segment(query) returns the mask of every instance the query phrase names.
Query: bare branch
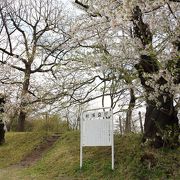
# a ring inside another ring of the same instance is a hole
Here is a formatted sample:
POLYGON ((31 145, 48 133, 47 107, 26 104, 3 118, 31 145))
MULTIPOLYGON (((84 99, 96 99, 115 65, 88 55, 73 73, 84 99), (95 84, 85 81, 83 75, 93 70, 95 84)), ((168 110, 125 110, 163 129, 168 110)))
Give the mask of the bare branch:
POLYGON ((85 10, 89 9, 89 6, 80 2, 79 0, 75 0, 75 3, 79 5, 85 9, 87 9, 85 10))
POLYGON ((177 19, 177 18, 171 8, 170 4, 168 2, 167 4, 169 9, 174 18, 177 19))
POLYGON ((19 24, 17 24, 12 14, 10 13, 9 12, 10 19, 12 22, 15 28, 23 35, 25 48, 26 48, 26 53, 28 59, 29 57, 29 51, 28 42, 25 32, 20 28, 19 24))

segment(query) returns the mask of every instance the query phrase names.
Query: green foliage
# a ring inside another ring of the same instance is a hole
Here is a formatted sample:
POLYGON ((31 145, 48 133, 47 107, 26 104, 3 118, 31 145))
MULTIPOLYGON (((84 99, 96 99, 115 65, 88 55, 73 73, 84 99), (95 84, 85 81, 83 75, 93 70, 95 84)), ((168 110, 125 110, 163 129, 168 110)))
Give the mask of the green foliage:
MULTIPOLYGON (((61 132, 67 131, 69 128, 67 123, 65 122, 67 121, 62 121, 59 115, 49 115, 51 116, 46 116, 35 118, 37 119, 27 120, 25 122, 25 131, 28 132, 61 132)), ((16 117, 12 119, 9 125, 11 131, 17 131, 18 123, 18 118, 16 117)))
POLYGON ((31 121, 27 121, 26 124, 26 130, 32 131, 35 132, 62 132, 67 131, 68 127, 67 123, 64 121, 62 121, 58 115, 51 115, 53 116, 49 116, 41 118, 35 119, 31 121))
POLYGON ((12 118, 11 119, 9 125, 10 131, 17 131, 18 127, 18 117, 17 116, 12 118))
MULTIPOLYGON (((18 132, 18 116, 17 115, 12 118, 11 119, 9 123, 8 124, 10 131, 16 132, 17 130, 18 132)), ((32 131, 33 127, 33 125, 31 121, 27 121, 26 119, 25 124, 24 132, 25 131, 29 131, 27 132, 32 131)))

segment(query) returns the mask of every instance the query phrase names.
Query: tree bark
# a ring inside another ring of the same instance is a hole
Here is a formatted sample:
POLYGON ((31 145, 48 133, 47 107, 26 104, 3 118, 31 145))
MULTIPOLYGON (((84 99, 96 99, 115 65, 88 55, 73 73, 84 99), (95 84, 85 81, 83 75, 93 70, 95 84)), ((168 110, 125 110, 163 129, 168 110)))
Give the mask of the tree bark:
POLYGON ((125 129, 125 133, 130 133, 131 131, 132 117, 132 112, 135 105, 135 97, 133 88, 130 88, 130 100, 128 109, 126 115, 125 129))
POLYGON ((5 132, 4 128, 5 124, 4 125, 3 119, 4 107, 5 99, 4 95, 0 94, 0 145, 4 143, 5 141, 5 132))
MULTIPOLYGON (((158 96, 153 100, 148 99, 149 95, 155 93, 155 89, 151 85, 147 85, 146 81, 152 80, 154 81, 152 77, 154 73, 159 73, 159 68, 158 61, 154 55, 141 54, 139 63, 135 66, 138 72, 141 83, 146 93, 146 111, 145 118, 144 131, 143 142, 150 141, 153 146, 157 148, 164 146, 173 146, 178 144, 179 127, 178 123, 177 112, 173 104, 173 94, 167 91, 162 92, 158 91, 158 96), (143 74, 144 73, 148 74, 148 77, 144 77, 143 74)), ((134 36, 140 39, 142 44, 142 48, 146 48, 148 46, 152 47, 152 35, 150 31, 149 26, 143 22, 142 16, 142 12, 137 5, 134 9, 133 21, 134 29, 134 36)), ((159 85, 165 85, 168 83, 162 76, 155 82, 159 85)), ((179 75, 177 72, 177 78, 179 75)), ((177 65, 178 67, 178 62, 177 65)))
POLYGON ((27 62, 26 66, 26 70, 24 74, 24 79, 22 91, 21 97, 20 110, 18 118, 18 131, 23 132, 25 127, 25 121, 27 113, 27 108, 26 110, 28 103, 28 102, 27 98, 30 81, 31 70, 31 66, 30 62, 29 65, 27 62))

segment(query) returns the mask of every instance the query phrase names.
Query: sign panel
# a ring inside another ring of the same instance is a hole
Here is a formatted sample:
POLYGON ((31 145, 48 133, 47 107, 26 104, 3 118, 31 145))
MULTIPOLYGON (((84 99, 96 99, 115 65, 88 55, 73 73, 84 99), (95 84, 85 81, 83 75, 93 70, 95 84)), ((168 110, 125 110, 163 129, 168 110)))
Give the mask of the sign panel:
POLYGON ((114 150, 113 131, 113 113, 111 108, 99 108, 97 109, 88 110, 83 112, 82 111, 81 122, 81 129, 80 148, 80 169, 82 166, 82 147, 87 146, 111 146, 112 148, 112 169, 114 169, 114 150))
POLYGON ((111 111, 104 111, 97 109, 99 110, 88 111, 84 112, 83 115, 82 124, 81 122, 82 128, 82 133, 81 131, 82 137, 82 146, 111 146, 112 144, 112 115, 111 111))

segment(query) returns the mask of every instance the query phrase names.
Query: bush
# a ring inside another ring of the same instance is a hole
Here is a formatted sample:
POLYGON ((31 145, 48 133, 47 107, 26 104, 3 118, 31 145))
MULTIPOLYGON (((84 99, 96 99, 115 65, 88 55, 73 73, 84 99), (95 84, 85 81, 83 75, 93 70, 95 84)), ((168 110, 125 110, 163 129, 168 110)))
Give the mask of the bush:
POLYGON ((35 119, 31 121, 32 125, 32 131, 37 132, 41 131, 50 132, 60 132, 68 130, 68 127, 66 122, 61 120, 59 116, 57 115, 53 115, 45 118, 41 118, 35 119))
POLYGON ((15 118, 12 118, 8 124, 7 124, 9 132, 10 131, 17 131, 18 127, 18 117, 13 117, 15 118))
MULTIPOLYGON (((41 131, 48 132, 63 132, 68 130, 68 123, 67 125, 66 121, 62 121, 59 115, 50 115, 52 116, 42 117, 37 117, 36 119, 28 120, 25 121, 25 126, 24 131, 27 132, 27 131, 29 132, 33 131, 34 132, 43 132, 41 131)), ((18 119, 17 117, 12 119, 11 120, 8 124, 10 131, 17 131, 18 127, 18 119)))

